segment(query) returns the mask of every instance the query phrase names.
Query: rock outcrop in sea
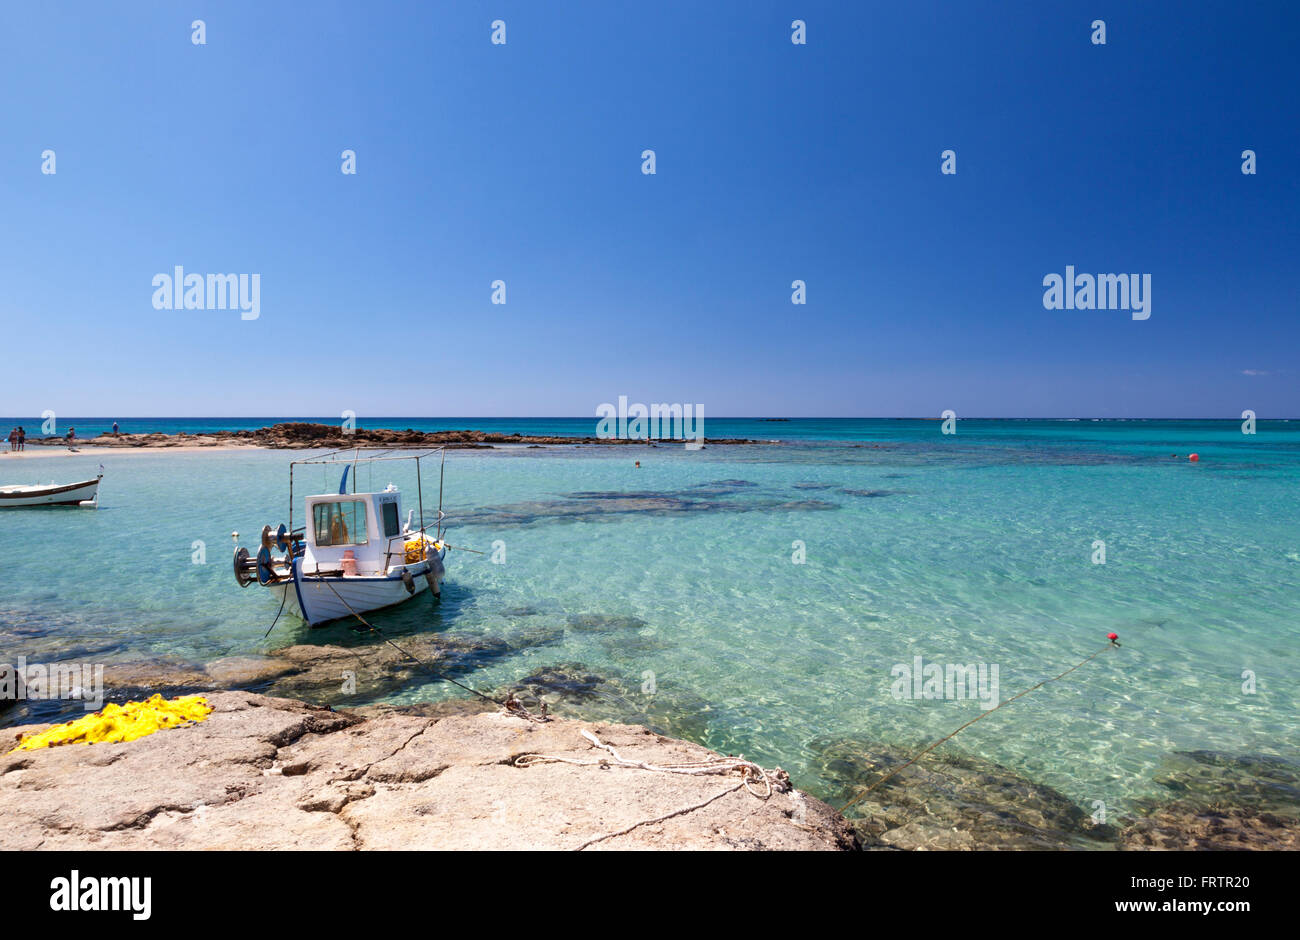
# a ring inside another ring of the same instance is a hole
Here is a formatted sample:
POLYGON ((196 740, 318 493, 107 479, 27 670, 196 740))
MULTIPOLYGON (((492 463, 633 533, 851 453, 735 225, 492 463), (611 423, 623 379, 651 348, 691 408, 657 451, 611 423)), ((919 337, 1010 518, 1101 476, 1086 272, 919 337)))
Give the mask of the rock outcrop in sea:
MULTIPOLYGON (((1172 753, 1153 782, 1169 796, 1140 801, 1133 811, 1102 823, 1054 788, 1029 780, 996 763, 958 752, 934 752, 888 779, 847 812, 863 848, 926 849, 1206 849, 1300 849, 1300 766, 1280 758, 1230 755, 1201 751, 1172 753)), ((846 803, 873 782, 906 762, 912 755, 896 748, 847 739, 815 744, 822 762, 820 775, 831 783, 819 793, 837 807, 846 803)))
POLYGON ((1121 834, 1122 847, 1130 849, 1215 850, 1244 849, 1300 849, 1300 765, 1277 757, 1256 755, 1231 755, 1213 751, 1193 751, 1170 754, 1154 781, 1169 797, 1144 801, 1138 806, 1138 816, 1121 834))
MULTIPOLYGON (((850 810, 851 823, 865 848, 924 849, 1062 849, 1107 848, 1116 836, 1116 829, 1098 825, 1076 804, 1050 787, 1034 783, 997 764, 951 753, 934 753, 896 773, 850 810)), ((816 744, 824 776, 832 782, 831 801, 840 806, 859 794, 865 787, 906 762, 912 755, 899 749, 848 739, 816 744)))
MULTIPOLYGON (((495 445, 552 445, 575 444, 606 445, 647 444, 683 444, 682 439, 636 439, 507 434, 466 429, 423 433, 412 429, 356 429, 345 432, 341 426, 302 422, 285 422, 255 430, 223 431, 201 434, 155 432, 146 434, 107 433, 74 441, 77 446, 131 447, 137 448, 208 447, 239 445, 286 449, 403 448, 446 447, 452 449, 490 448, 495 445)), ((705 444, 756 444, 769 442, 744 439, 705 438, 705 444)), ((59 437, 33 438, 28 444, 61 446, 68 442, 59 437)))

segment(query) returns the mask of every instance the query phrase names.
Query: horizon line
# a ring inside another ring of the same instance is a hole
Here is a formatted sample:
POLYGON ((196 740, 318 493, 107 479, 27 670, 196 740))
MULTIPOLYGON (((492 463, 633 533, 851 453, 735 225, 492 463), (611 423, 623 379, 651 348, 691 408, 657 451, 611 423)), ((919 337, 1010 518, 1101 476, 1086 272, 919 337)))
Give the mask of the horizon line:
MULTIPOLYGON (((293 423, 310 419, 317 423, 330 424, 339 423, 341 419, 318 420, 326 416, 248 415, 132 415, 102 416, 78 414, 57 418, 62 425, 70 421, 189 420, 207 420, 270 421, 274 423, 293 423)), ((1067 416, 979 415, 957 416, 958 421, 980 420, 997 421, 1210 421, 1239 422, 1243 417, 1202 416, 1187 417, 1149 416, 1127 417, 1087 415, 1067 416)), ((721 415, 711 418, 704 416, 705 421, 744 420, 792 421, 807 420, 878 420, 901 421, 944 421, 944 416, 912 415, 721 415)), ((377 420, 438 420, 442 421, 481 420, 599 420, 599 416, 563 415, 376 415, 370 418, 356 417, 357 422, 377 420)), ((1285 421, 1300 420, 1300 416, 1269 417, 1256 415, 1256 421, 1285 421)), ((0 420, 27 420, 37 422, 44 420, 39 416, 0 416, 0 420)))

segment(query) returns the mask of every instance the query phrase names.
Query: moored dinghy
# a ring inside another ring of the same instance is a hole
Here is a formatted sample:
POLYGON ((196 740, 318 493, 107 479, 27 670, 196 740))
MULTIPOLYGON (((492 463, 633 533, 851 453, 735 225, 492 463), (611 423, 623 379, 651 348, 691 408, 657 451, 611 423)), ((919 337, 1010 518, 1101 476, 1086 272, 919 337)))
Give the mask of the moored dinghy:
POLYGON ((432 525, 411 526, 412 509, 403 523, 400 491, 391 483, 381 492, 359 493, 355 492, 356 466, 390 460, 414 460, 417 471, 417 500, 421 521, 424 514, 421 460, 439 451, 415 455, 360 457, 342 457, 340 451, 317 458, 291 462, 289 525, 263 526, 260 548, 255 556, 237 545, 234 556, 234 577, 243 588, 256 581, 281 595, 282 609, 315 625, 400 603, 427 590, 440 597, 446 547, 441 541, 441 481, 437 521, 432 525), (305 496, 305 525, 293 527, 293 468, 304 465, 332 465, 343 468, 338 493, 305 496), (353 479, 353 492, 348 492, 349 470, 353 479))
POLYGON ((98 487, 103 476, 102 471, 95 479, 68 484, 22 485, 0 486, 0 508, 40 507, 45 506, 80 506, 91 508, 97 506, 98 487))

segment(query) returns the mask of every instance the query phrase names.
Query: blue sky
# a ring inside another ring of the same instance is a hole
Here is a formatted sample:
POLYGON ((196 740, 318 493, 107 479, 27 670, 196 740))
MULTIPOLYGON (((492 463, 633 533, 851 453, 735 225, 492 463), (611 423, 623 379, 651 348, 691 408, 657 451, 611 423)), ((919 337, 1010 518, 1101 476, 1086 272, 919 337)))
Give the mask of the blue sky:
POLYGON ((1 414, 116 414, 589 415, 606 400, 701 402, 712 415, 831 415, 1144 416, 1300 417, 1300 63, 1292 47, 1300 22, 1295 4, 1072 3, 938 4, 497 2, 489 3, 25 3, 0 6, 1 414), (1125 311, 1044 310, 1042 278, 1071 264, 1080 272, 1152 274, 1152 317, 1138 322, 1125 311), (194 273, 259 273, 262 311, 254 322, 228 310, 154 310, 152 278, 179 265, 194 273), (940 174, 940 152, 956 150, 957 175, 940 174), (807 45, 789 42, 793 19, 807 21, 807 45), (1258 174, 1240 173, 1242 150, 1257 151, 1258 174), (807 282, 807 305, 790 304, 792 280, 807 282), (357 175, 340 173, 342 150, 356 150, 357 175), (657 175, 641 174, 641 151, 656 150, 657 175), (192 19, 205 19, 207 45, 191 44, 192 19), (506 46, 489 42, 495 18, 507 21, 506 46), (1092 20, 1106 20, 1107 45, 1091 44, 1092 20), (507 304, 491 304, 491 281, 507 282, 507 304), (57 174, 41 174, 43 150, 55 150, 57 174))

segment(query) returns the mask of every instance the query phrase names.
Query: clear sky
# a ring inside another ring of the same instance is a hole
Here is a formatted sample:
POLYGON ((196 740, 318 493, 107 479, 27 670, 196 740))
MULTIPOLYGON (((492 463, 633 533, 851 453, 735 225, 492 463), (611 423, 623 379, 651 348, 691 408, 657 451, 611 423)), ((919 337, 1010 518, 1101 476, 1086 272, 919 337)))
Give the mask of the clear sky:
POLYGON ((1300 5, 1292 3, 826 3, 801 0, 716 2, 132 3, 5 3, 0 9, 0 414, 127 415, 591 415, 602 401, 702 402, 710 415, 1013 416, 1300 416, 1300 5), (1044 310, 1042 278, 1066 269, 1151 274, 1151 319, 1115 310, 1044 310), (180 264, 187 272, 259 274, 260 317, 245 322, 235 310, 155 310, 153 277, 180 264), (957 175, 939 173, 943 150, 956 151, 957 175), (792 20, 806 21, 807 45, 791 44, 792 20), (807 282, 807 304, 790 303, 794 279, 807 282), (642 174, 642 150, 656 150, 657 174, 642 174), (191 43, 193 19, 206 21, 206 45, 191 43), (343 149, 356 151, 356 175, 341 173, 343 149), (491 304, 493 280, 506 281, 506 305, 491 304), (1257 174, 1241 173, 1244 149, 1257 152, 1257 174), (1092 20, 1106 21, 1106 45, 1092 44, 1092 20), (506 21, 506 45, 490 43, 496 18, 506 21), (54 150, 56 174, 41 173, 44 150, 54 150))

